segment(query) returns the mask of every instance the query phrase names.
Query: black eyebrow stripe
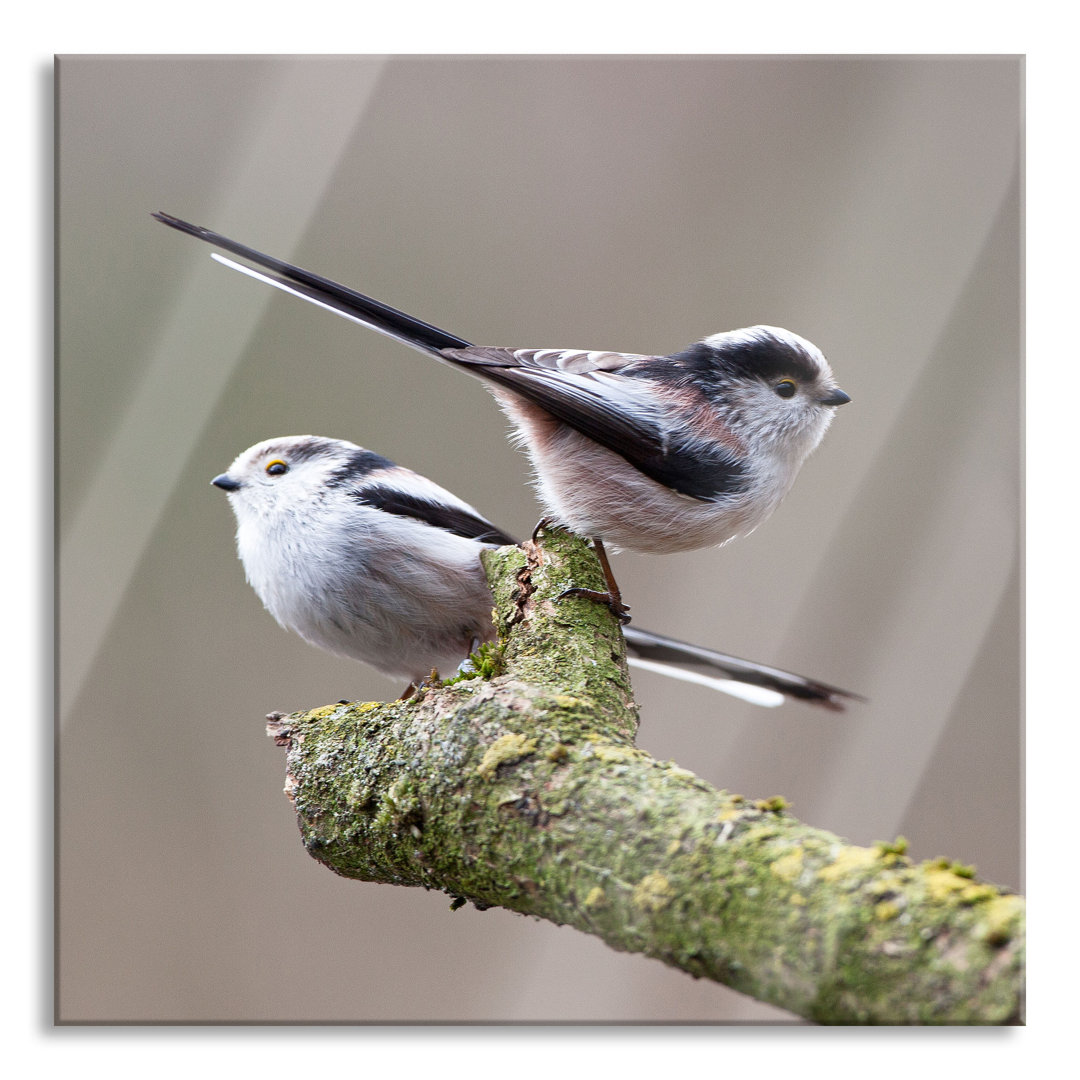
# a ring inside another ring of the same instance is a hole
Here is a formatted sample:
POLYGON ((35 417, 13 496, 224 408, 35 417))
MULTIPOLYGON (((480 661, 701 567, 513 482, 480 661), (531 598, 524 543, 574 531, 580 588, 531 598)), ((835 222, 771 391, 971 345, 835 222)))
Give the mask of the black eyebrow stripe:
MULTIPOLYGON (((339 487, 352 484, 373 473, 398 468, 393 461, 374 452, 362 448, 358 448, 347 455, 346 459, 327 477, 326 487, 339 487)), ((317 457, 325 455, 325 449, 317 446, 312 448, 306 456, 317 457)), ((305 456, 302 452, 293 451, 295 459, 300 460, 305 456)))
POLYGON ((498 545, 515 545, 517 541, 481 517, 460 508, 433 502, 422 497, 408 494, 390 487, 373 484, 350 493, 357 501, 387 513, 399 516, 410 517, 432 526, 465 538, 498 545))
POLYGON ((674 360, 679 361, 684 372, 707 384, 715 380, 720 354, 726 371, 747 378, 755 377, 770 381, 790 375, 805 382, 813 382, 821 372, 817 363, 802 349, 790 342, 756 337, 748 340, 727 342, 720 346, 711 346, 703 342, 694 343, 673 356, 674 360))

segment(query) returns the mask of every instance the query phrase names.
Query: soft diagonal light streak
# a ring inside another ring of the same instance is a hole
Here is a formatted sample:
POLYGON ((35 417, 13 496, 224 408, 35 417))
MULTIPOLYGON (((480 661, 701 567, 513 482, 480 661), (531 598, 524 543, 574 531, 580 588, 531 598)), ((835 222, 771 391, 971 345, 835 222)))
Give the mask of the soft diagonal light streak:
MULTIPOLYGON (((59 714, 62 724, 70 714, 124 598, 130 582, 213 411, 272 294, 215 318, 223 302, 217 270, 192 250, 191 273, 178 292, 176 302, 122 420, 114 432, 63 539, 60 552, 61 639, 60 648, 59 714), (214 326, 212 343, 200 338, 200 326, 214 326)), ((324 195, 326 185, 311 185, 312 158, 321 159, 323 180, 329 183, 375 88, 382 65, 355 65, 352 86, 342 86, 342 67, 284 60, 276 90, 253 123, 247 143, 236 148, 237 160, 212 216, 243 233, 264 236, 268 245, 286 252, 293 250, 324 195), (264 189, 268 175, 274 177, 274 220, 252 220, 252 192, 264 189), (306 153, 299 162, 294 149, 300 123, 306 153)), ((155 228, 147 206, 132 209, 146 216, 146 228, 155 228)), ((174 239, 162 230, 161 243, 174 239)))

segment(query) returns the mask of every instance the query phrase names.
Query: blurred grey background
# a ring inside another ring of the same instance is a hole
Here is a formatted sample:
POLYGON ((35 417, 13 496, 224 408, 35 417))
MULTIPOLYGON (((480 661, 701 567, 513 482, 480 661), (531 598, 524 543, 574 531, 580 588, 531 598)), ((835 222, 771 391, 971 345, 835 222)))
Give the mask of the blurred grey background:
POLYGON ((785 1021, 786 1014, 575 932, 497 910, 450 912, 446 895, 339 880, 304 854, 282 786, 284 755, 264 734, 264 713, 401 692, 369 668, 323 655, 277 627, 242 579, 227 500, 208 483, 242 448, 271 435, 311 433, 353 439, 431 477, 521 535, 538 517, 524 457, 507 445, 503 417, 479 384, 389 341, 214 264, 208 247, 154 223, 149 212, 164 209, 335 278, 482 344, 669 352, 712 332, 763 322, 786 326, 822 346, 851 397, 781 509, 751 537, 722 549, 664 557, 619 555, 615 569, 639 625, 820 677, 868 695, 870 703, 836 716, 796 704, 768 711, 646 673, 635 675, 643 749, 747 796, 786 795, 799 818, 864 844, 904 834, 916 859, 948 854, 1007 888, 1023 889, 1020 565, 1021 58, 1015 57, 64 57, 57 63, 58 493, 59 521, 58 1018, 64 1021, 785 1021))

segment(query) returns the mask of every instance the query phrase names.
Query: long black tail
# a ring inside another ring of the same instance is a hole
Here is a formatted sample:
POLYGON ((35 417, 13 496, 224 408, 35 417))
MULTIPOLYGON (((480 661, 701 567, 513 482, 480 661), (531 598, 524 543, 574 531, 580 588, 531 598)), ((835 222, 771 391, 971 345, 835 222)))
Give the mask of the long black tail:
POLYGON ((843 711, 847 700, 866 701, 859 695, 800 675, 677 640, 634 626, 624 626, 623 631, 629 656, 683 669, 720 673, 724 678, 761 687, 835 711, 843 711))
POLYGON ((438 351, 449 348, 469 348, 471 343, 327 278, 273 257, 204 227, 195 225, 163 212, 153 212, 152 217, 161 222, 247 260, 270 272, 259 276, 273 284, 301 295, 413 347, 442 357, 438 351))

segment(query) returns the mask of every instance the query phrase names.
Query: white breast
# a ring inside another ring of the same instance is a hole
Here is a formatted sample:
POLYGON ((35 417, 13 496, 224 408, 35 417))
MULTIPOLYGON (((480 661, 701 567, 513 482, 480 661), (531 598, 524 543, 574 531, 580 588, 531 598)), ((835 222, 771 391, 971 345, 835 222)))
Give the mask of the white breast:
POLYGON ((342 656, 364 661, 390 676, 415 681, 430 674, 433 667, 449 675, 468 654, 472 640, 489 641, 495 633, 491 621, 492 599, 478 558, 484 545, 435 529, 413 519, 391 515, 353 502, 337 517, 322 509, 267 527, 238 527, 238 550, 250 583, 276 621, 316 645, 342 656))

